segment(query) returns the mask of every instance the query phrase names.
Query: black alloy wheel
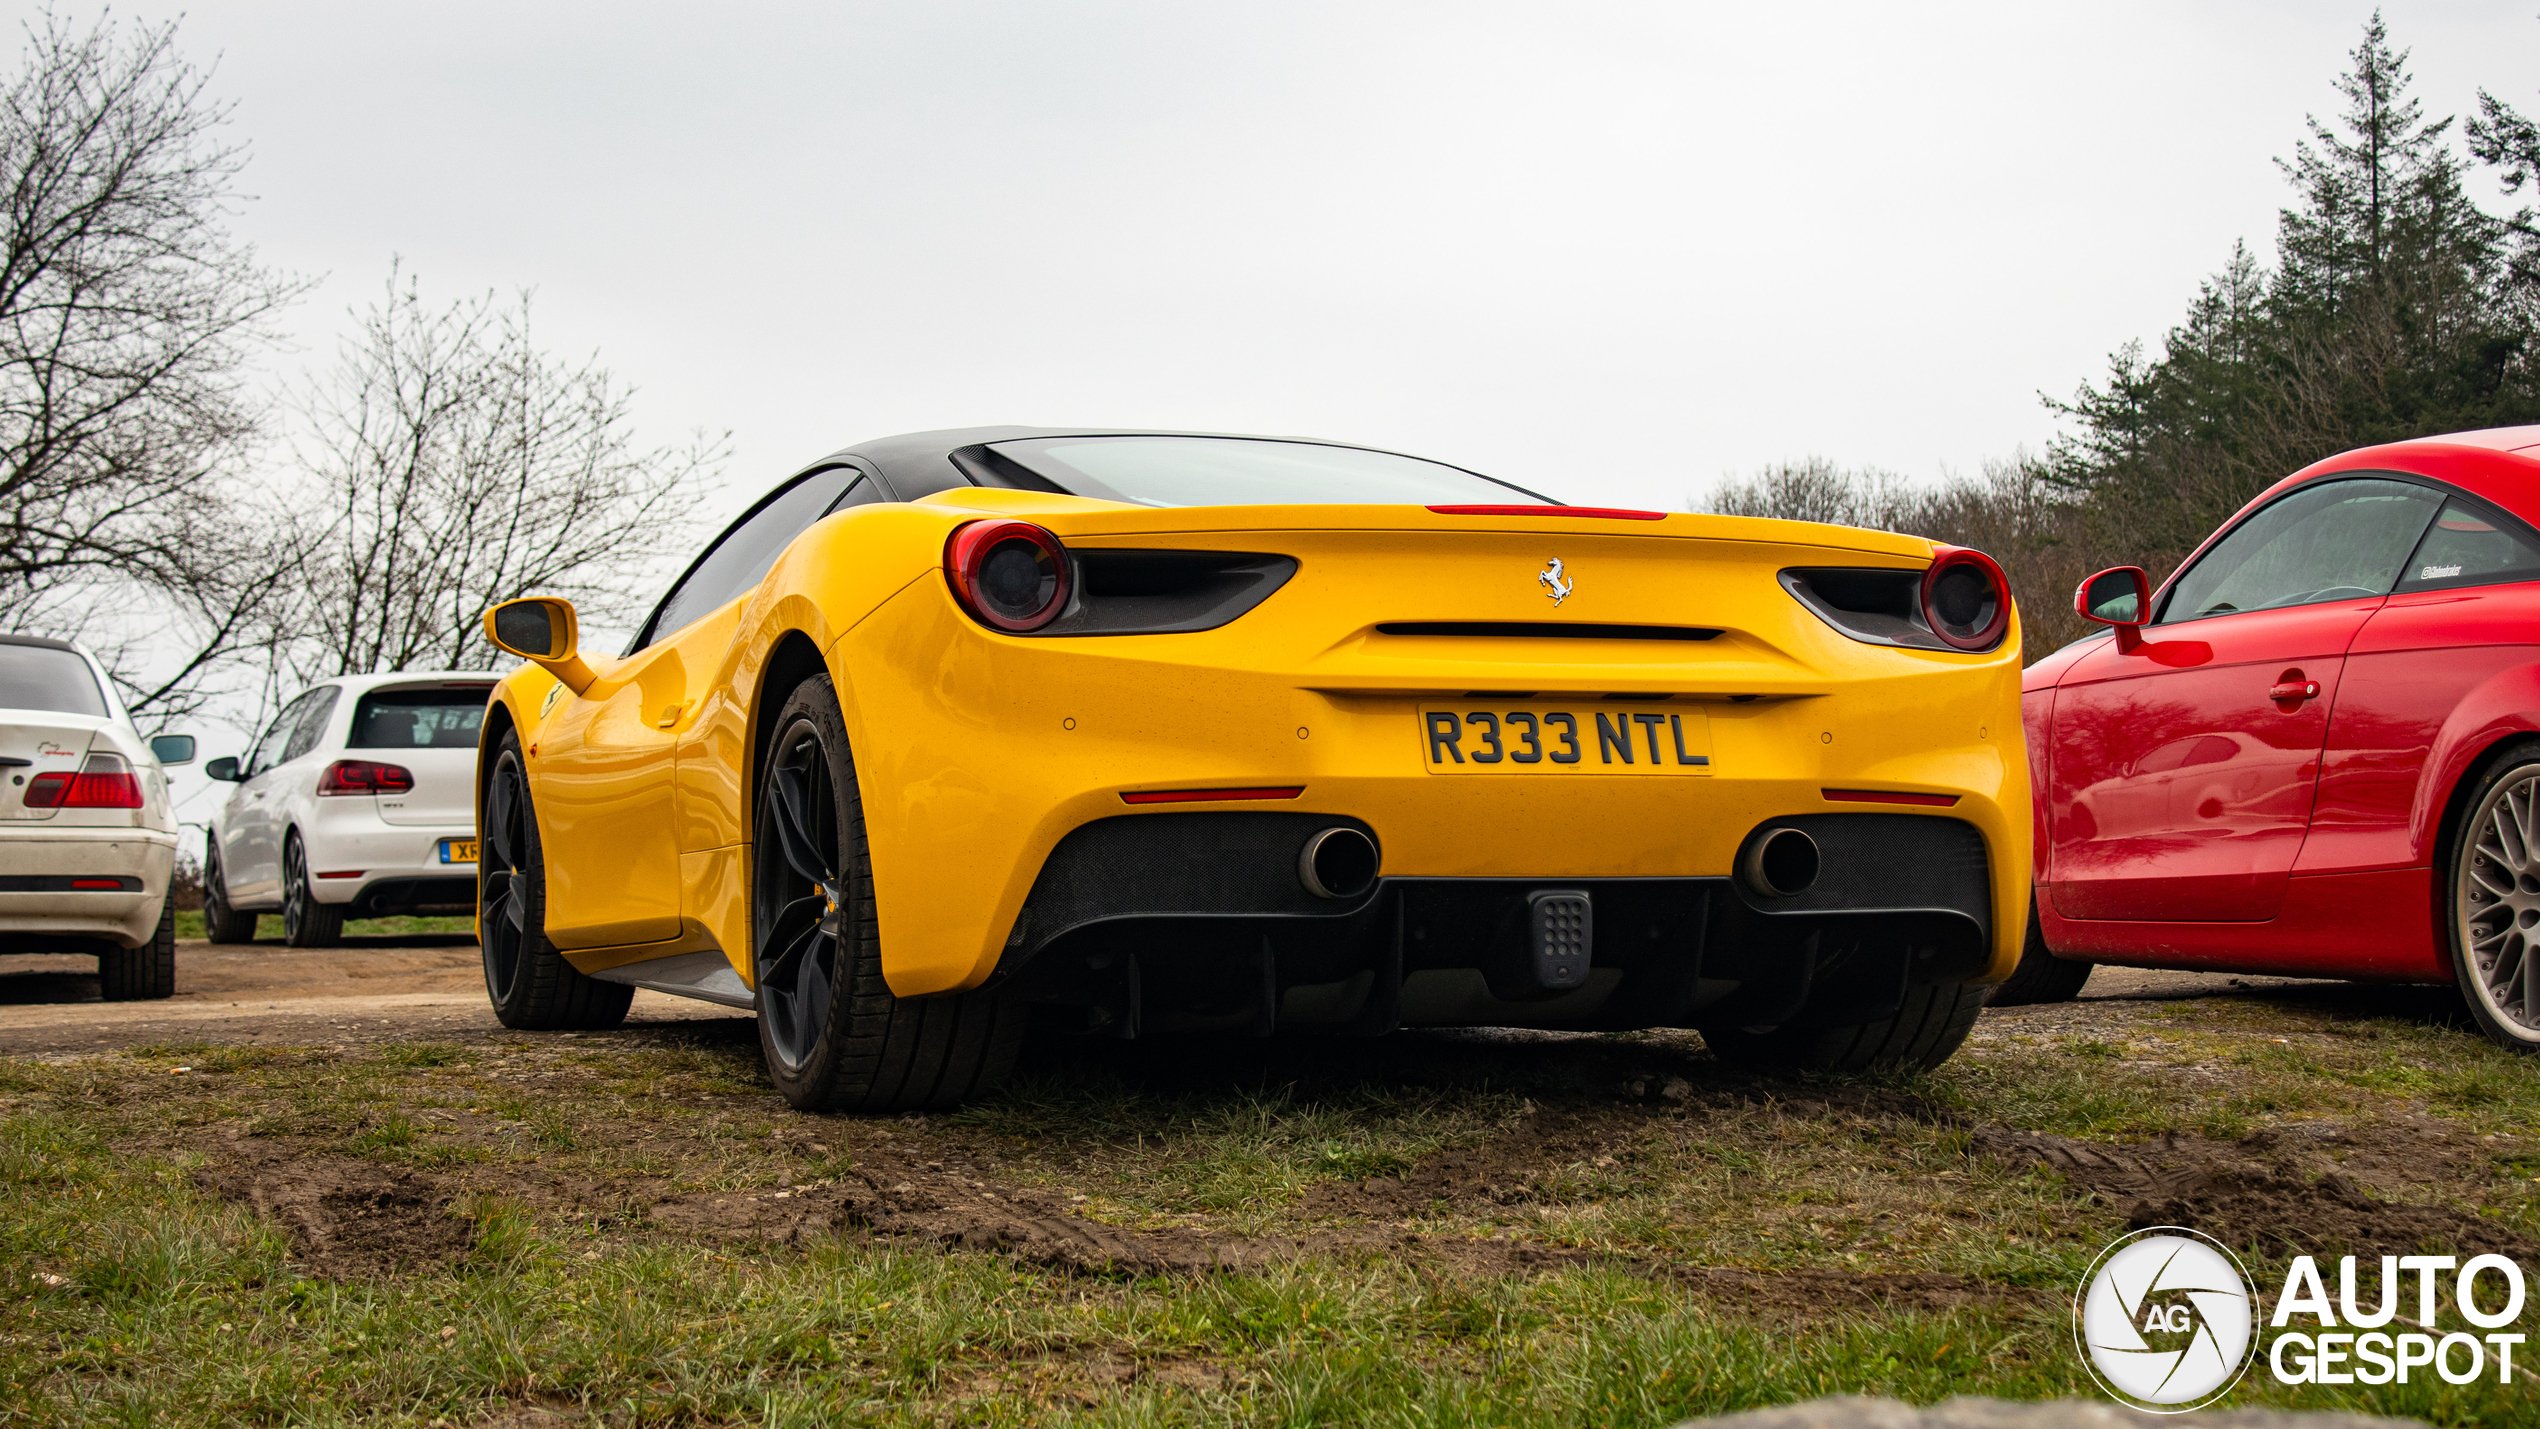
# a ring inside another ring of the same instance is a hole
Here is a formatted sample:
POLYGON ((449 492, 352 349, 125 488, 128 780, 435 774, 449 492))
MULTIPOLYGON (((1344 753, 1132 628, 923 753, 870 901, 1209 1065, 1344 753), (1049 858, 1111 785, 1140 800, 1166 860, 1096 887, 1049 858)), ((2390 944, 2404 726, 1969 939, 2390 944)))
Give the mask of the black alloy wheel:
POLYGON ((2540 1052, 2540 745, 2526 744, 2497 760, 2470 792, 2467 816, 2453 842, 2447 905, 2447 942, 2454 979, 2481 1031, 2500 1046, 2524 1053, 2540 1052))
POLYGON ((838 987, 841 906, 853 898, 840 869, 836 794, 828 751, 814 722, 799 719, 780 736, 764 787, 758 849, 780 855, 760 860, 753 885, 753 926, 767 930, 758 941, 759 995, 763 1045, 773 1067, 795 1075, 814 1058, 831 1017, 838 987))
POLYGON ((285 839, 284 942, 294 948, 320 948, 336 946, 340 942, 344 913, 343 906, 323 904, 316 900, 303 844, 295 830, 285 839))
POLYGON ((544 857, 517 737, 508 731, 496 745, 493 769, 483 792, 479 857, 478 933, 489 1001, 502 1024, 519 1030, 604 1029, 621 1024, 631 1003, 634 987, 590 977, 573 968, 544 936, 544 857))
POLYGON ((244 944, 254 942, 258 915, 234 907, 229 900, 216 837, 208 838, 202 883, 206 940, 214 944, 244 944))
POLYGON ((994 1085, 1010 1068, 1024 1032, 1025 1008, 1002 996, 976 992, 905 998, 893 994, 882 973, 877 908, 854 768, 833 686, 825 675, 797 687, 778 713, 757 789, 750 876, 753 973, 762 1045, 771 1079, 791 1104, 803 1110, 878 1112, 948 1109, 994 1085))

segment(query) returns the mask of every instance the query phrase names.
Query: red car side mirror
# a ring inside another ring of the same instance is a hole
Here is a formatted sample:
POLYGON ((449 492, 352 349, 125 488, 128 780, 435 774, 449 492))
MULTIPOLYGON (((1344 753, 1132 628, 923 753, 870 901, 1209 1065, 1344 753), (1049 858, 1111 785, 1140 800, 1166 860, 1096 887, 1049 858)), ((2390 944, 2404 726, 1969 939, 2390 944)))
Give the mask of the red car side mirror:
POLYGON ((2115 627, 2119 651, 2131 651, 2141 643, 2140 627, 2148 623, 2152 592, 2147 572, 2141 567, 2127 566, 2102 571, 2086 579, 2075 592, 2074 609, 2084 620, 2115 627))

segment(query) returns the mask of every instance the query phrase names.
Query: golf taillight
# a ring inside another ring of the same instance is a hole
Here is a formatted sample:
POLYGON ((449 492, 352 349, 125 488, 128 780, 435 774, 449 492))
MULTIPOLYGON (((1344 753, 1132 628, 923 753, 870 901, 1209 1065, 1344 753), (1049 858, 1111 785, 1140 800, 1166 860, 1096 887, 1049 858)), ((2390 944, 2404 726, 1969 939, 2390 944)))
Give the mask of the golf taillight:
POLYGON ((78 772, 56 771, 36 775, 26 786, 24 805, 30 808, 112 808, 137 809, 144 806, 139 780, 122 756, 100 753, 89 755, 78 772))
POLYGON ((993 629, 1014 633, 1030 632, 1051 623, 1065 609, 1072 587, 1072 568, 1064 549, 1053 534, 1031 523, 990 519, 958 527, 947 540, 944 562, 947 578, 958 601, 972 616, 993 629))
POLYGON ((2008 630, 2013 603, 2005 577, 1996 563, 1979 551, 1940 545, 1920 585, 1920 603, 1924 618, 1934 635, 1955 648, 1971 651, 1987 650, 1998 644, 2008 630))
POLYGON ((339 760, 329 765, 321 775, 316 792, 320 795, 355 795, 410 793, 414 786, 412 773, 402 766, 366 760, 339 760))

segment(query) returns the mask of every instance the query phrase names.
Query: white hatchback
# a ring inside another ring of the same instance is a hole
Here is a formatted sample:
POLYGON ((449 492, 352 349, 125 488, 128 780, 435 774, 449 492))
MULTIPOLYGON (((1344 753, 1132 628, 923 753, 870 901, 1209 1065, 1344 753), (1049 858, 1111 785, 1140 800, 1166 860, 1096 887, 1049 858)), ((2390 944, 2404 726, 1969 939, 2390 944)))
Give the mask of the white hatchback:
POLYGON ((211 821, 204 877, 207 937, 217 943, 251 942, 259 912, 281 912, 286 944, 299 947, 333 946, 347 918, 473 913, 476 894, 474 780, 477 734, 495 677, 482 672, 406 672, 337 678, 306 689, 283 708, 244 759, 212 759, 204 773, 239 784, 211 821))
POLYGON ((173 902, 169 895, 177 831, 162 763, 185 763, 193 757, 193 738, 174 734, 143 740, 94 657, 73 644, 30 636, 0 635, 0 952, 93 953, 99 960, 102 995, 109 1000, 169 997, 174 983, 173 902))

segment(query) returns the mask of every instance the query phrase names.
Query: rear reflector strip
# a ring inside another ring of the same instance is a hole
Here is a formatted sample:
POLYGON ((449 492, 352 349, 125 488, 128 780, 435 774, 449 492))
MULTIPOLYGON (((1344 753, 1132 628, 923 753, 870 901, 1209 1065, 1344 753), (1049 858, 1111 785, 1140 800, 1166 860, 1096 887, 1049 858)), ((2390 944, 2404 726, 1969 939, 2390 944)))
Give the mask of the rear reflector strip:
POLYGON ((315 876, 320 879, 349 879, 362 877, 365 870, 353 870, 349 871, 331 871, 319 872, 315 876))
POLYGON ((1891 791, 1833 789, 1821 789, 1822 798, 1832 802, 1863 803, 1879 803, 1918 806, 1949 807, 1958 802, 1959 796, 1955 795, 1912 793, 1891 791))
POLYGON ((1471 516, 1551 517, 1648 521, 1663 520, 1668 513, 1632 509, 1571 506, 1516 505, 1432 505, 1427 507, 1432 513, 1471 516))
POLYGON ((1302 786, 1285 787, 1206 789, 1124 792, 1120 796, 1125 803, 1142 804, 1293 799, 1301 796, 1302 786))
POLYGON ((19 893, 81 891, 141 892, 144 888, 141 879, 133 876, 91 875, 15 875, 0 877, 0 893, 19 893))

